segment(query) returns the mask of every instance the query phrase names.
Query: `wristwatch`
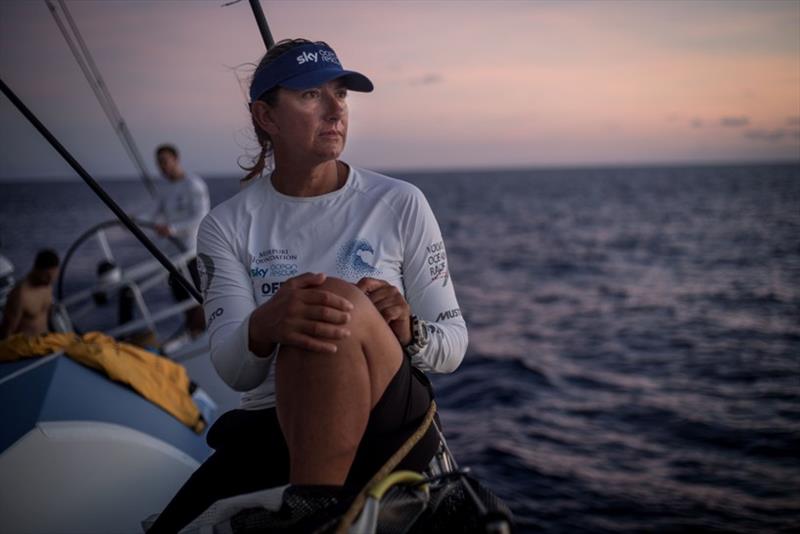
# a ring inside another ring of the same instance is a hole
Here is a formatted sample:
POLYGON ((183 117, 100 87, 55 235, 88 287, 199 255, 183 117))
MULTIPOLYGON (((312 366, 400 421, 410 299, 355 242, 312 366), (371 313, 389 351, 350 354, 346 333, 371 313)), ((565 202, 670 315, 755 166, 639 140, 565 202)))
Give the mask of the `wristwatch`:
POLYGON ((403 349, 408 356, 413 356, 419 353, 426 348, 429 342, 429 336, 426 322, 415 315, 411 315, 411 326, 412 338, 410 343, 403 349))

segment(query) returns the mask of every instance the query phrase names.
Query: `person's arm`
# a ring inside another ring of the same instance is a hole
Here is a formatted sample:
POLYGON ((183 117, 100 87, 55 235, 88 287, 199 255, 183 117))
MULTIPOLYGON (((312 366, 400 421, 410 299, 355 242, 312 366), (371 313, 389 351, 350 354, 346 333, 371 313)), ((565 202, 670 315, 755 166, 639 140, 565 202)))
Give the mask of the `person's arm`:
POLYGON ((2 322, 0 322, 0 339, 4 339, 15 333, 18 328, 22 316, 21 293, 21 289, 18 285, 8 295, 3 314, 2 322))
POLYGON ((388 209, 397 210, 403 247, 403 278, 404 294, 386 281, 368 277, 362 278, 357 284, 369 297, 395 334, 401 346, 406 347, 413 341, 411 314, 415 315, 425 323, 428 336, 427 347, 411 356, 411 362, 422 370, 445 373, 454 371, 460 364, 465 353, 468 341, 466 327, 456 300, 448 268, 446 254, 437 222, 424 196, 418 189, 412 188, 411 193, 402 202, 386 204, 388 209))
POLYGON ((235 236, 227 235, 213 217, 209 216, 201 223, 198 238, 198 265, 204 297, 203 305, 210 342, 211 358, 215 368, 222 379, 235 390, 246 391, 255 388, 266 379, 273 358, 271 354, 254 355, 249 346, 249 316, 257 308, 248 271, 237 256, 233 244, 235 236))
POLYGON ((152 223, 161 223, 164 219, 164 204, 163 195, 159 195, 154 199, 151 204, 143 209, 139 212, 134 214, 134 220, 152 223))
POLYGON ((169 225, 170 230, 174 233, 179 234, 194 228, 205 216, 209 212, 210 206, 209 193, 206 185, 201 179, 195 179, 190 181, 187 193, 187 198, 189 206, 187 217, 177 220, 172 220, 169 225))
POLYGON ((464 358, 469 340, 467 334, 467 326, 461 314, 447 261, 447 254, 439 225, 424 195, 415 187, 414 195, 402 224, 406 236, 403 258, 403 280, 407 299, 413 313, 428 323, 429 344, 425 349, 411 358, 411 363, 422 370, 443 373, 454 372, 464 358))
POLYGON ((446 252, 438 223, 424 195, 414 186, 412 195, 402 214, 401 229, 404 235, 403 276, 405 295, 413 313, 428 323, 429 343, 425 349, 412 357, 412 363, 421 370, 444 373, 452 372, 459 366, 466 352, 468 341, 467 329, 458 304, 448 266, 446 252))

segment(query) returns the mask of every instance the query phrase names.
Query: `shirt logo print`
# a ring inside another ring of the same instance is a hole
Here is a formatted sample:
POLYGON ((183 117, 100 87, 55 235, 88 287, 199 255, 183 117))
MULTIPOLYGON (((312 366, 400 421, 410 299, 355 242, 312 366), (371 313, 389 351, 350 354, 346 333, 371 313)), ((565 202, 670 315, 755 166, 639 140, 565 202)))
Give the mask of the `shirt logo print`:
POLYGON ((346 279, 359 279, 365 276, 380 274, 380 271, 370 264, 375 262, 374 249, 368 241, 360 239, 355 239, 342 246, 337 254, 337 268, 339 275, 346 279))

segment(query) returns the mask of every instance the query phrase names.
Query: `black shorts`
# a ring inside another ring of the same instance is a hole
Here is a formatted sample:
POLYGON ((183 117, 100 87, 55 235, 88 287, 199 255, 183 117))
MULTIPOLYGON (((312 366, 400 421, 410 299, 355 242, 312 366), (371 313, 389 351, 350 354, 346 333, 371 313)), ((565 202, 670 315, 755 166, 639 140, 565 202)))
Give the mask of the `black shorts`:
MULTIPOLYGON (((416 430, 423 420, 432 399, 430 385, 426 377, 419 371, 413 368, 404 356, 400 367, 371 412, 366 428, 345 485, 361 488, 385 462, 416 430)), ((246 454, 253 449, 261 456, 266 449, 275 455, 276 464, 285 465, 287 484, 289 458, 288 449, 279 425, 275 407, 261 410, 233 410, 221 416, 208 432, 207 443, 216 451, 246 454)), ((432 426, 396 469, 424 470, 440 443, 436 431, 432 426)))
MULTIPOLYGON (((409 438, 419 427, 423 421, 432 401, 432 389, 430 383, 423 373, 411 365, 407 357, 403 356, 401 366, 387 387, 383 395, 371 412, 366 429, 347 479, 346 484, 359 490, 409 438)), ((440 442, 436 429, 431 425, 428 430, 395 469, 406 469, 416 471, 424 470, 436 452, 440 442)))
MULTIPOLYGON (((170 277, 170 286, 171 292, 175 300, 179 302, 190 298, 190 293, 179 283, 170 277)), ((188 261, 186 265, 191 276, 191 280, 194 284, 195 288, 200 288, 200 279, 197 264, 197 258, 195 257, 188 261)))
MULTIPOLYGON (((171 532, 179 530, 200 514, 216 500, 289 483, 289 452, 278 422, 276 408, 258 410, 233 410, 222 415, 208 431, 207 442, 215 451, 191 477, 169 504, 149 532, 171 532)), ((402 364, 373 409, 345 485, 359 491, 394 453, 420 426, 430 405, 432 394, 430 384, 423 374, 411 366, 407 358, 403 357, 402 364)), ((439 446, 439 436, 432 424, 426 433, 395 469, 424 470, 439 446)))

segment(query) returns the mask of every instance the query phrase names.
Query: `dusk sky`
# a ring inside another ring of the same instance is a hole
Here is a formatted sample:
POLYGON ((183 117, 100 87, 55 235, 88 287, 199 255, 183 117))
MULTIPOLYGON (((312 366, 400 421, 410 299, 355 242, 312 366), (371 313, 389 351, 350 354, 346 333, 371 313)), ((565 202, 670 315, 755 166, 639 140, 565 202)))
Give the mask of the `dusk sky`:
MULTIPOLYGON (((336 50, 345 67, 361 71, 375 82, 374 93, 350 95, 350 134, 344 161, 377 170, 800 161, 800 0, 771 1, 415 2, 261 1, 275 38, 302 37, 326 41, 336 50)), ((223 0, 206 1, 67 1, 71 12, 152 173, 156 173, 151 151, 162 141, 180 146, 186 167, 205 175, 240 175, 236 162, 255 152, 243 88, 264 48, 247 1, 223 8, 223 0)), ((71 54, 44 1, 1 0, 0 5, 0 76, 97 178, 137 175, 71 54)), ((74 176, 71 170, 4 97, 0 97, 0 178, 74 176)))

